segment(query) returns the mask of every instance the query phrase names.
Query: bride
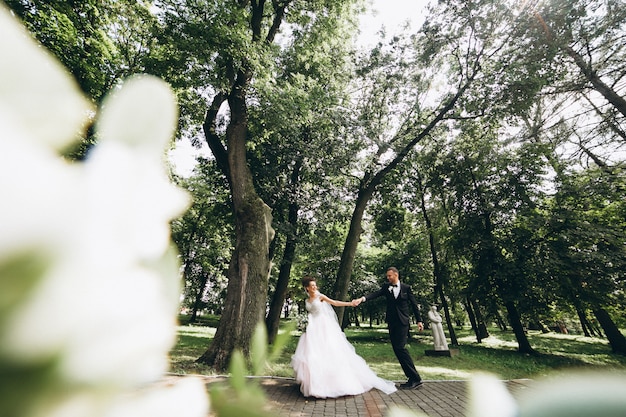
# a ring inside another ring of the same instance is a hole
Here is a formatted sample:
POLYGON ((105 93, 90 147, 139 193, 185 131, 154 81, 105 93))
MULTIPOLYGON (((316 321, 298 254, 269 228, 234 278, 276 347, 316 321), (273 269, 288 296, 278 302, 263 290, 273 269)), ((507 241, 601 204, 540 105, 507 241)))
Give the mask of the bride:
POLYGON ((302 283, 309 297, 305 302, 308 313, 308 322, 306 330, 299 339, 291 364, 293 368, 302 393, 305 397, 331 398, 349 395, 358 395, 376 388, 388 394, 397 391, 394 383, 378 377, 368 366, 363 358, 356 354, 354 347, 347 340, 338 323, 337 317, 331 305, 336 306, 352 306, 351 302, 336 301, 318 292, 316 281, 314 277, 304 277, 302 283))

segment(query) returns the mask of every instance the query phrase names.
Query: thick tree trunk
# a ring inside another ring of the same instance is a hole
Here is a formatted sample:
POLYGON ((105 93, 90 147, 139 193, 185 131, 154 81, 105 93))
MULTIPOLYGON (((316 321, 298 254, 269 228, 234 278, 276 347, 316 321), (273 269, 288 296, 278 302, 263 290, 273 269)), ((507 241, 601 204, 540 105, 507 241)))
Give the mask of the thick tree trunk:
POLYGON ((595 307, 593 311, 609 342, 613 353, 626 356, 626 338, 615 324, 606 310, 600 307, 595 307))
POLYGON ((246 356, 249 352, 250 342, 257 324, 263 320, 266 306, 266 298, 270 265, 269 256, 269 245, 272 235, 270 210, 259 197, 247 202, 243 208, 237 211, 236 229, 237 241, 228 271, 229 281, 224 306, 219 325, 212 343, 209 348, 198 360, 220 371, 227 370, 232 352, 236 349, 240 349, 246 356))
POLYGON ((532 347, 529 342, 520 319, 520 317, 516 307, 513 301, 509 301, 505 303, 505 305, 508 313, 509 319, 515 335, 518 342, 518 351, 521 353, 533 355, 537 355, 537 353, 532 347))
POLYGON ((228 157, 226 163, 222 160, 218 162, 227 175, 231 189, 232 203, 235 216, 235 228, 236 242, 228 273, 229 280, 224 308, 219 325, 210 348, 197 360, 221 371, 227 370, 232 352, 237 349, 248 355, 252 336, 257 324, 263 320, 265 315, 267 290, 270 268, 269 247, 274 234, 271 224, 271 210, 256 193, 246 157, 247 119, 246 91, 251 75, 243 70, 238 73, 236 83, 227 99, 232 116, 226 132, 228 148, 226 152, 205 122, 205 133, 216 158, 228 157))

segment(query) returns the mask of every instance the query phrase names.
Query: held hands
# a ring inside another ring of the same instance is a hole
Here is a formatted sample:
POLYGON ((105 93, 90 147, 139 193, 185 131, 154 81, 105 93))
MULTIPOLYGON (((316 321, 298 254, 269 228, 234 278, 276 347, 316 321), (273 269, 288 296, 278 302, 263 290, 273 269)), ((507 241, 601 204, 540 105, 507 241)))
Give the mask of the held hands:
POLYGON ((354 307, 356 307, 362 302, 362 298, 358 298, 360 299, 355 299, 351 301, 351 305, 354 307))

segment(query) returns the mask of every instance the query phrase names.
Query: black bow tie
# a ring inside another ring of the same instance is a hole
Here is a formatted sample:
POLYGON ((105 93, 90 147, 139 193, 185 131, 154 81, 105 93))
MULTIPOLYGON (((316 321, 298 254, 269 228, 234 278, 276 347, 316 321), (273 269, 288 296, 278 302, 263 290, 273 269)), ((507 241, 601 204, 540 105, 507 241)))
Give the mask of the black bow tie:
POLYGON ((390 287, 398 287, 398 284, 391 284, 390 287))

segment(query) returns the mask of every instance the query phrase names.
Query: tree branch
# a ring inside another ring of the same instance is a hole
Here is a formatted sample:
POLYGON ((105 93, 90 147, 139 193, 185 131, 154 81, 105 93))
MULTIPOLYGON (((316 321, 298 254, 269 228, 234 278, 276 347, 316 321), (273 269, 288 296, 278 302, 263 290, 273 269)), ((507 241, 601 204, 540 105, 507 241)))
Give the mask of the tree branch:
POLYGON ((203 126, 206 141, 214 156, 218 166, 222 171, 230 183, 230 171, 228 161, 228 151, 224 146, 216 129, 218 112, 221 106, 226 99, 226 95, 222 92, 216 94, 211 104, 207 110, 203 126))
POLYGON ((273 42, 276 35, 284 18, 286 9, 293 0, 278 1, 280 0, 272 0, 272 4, 274 9, 274 17, 270 28, 266 37, 266 41, 268 44, 273 42))

